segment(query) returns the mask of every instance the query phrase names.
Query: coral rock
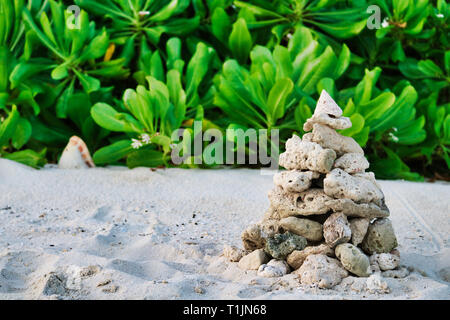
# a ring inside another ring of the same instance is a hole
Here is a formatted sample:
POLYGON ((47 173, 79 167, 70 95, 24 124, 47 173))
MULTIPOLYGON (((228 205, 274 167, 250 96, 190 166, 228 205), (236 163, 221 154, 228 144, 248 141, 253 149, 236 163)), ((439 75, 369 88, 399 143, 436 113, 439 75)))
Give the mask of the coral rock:
POLYGON ((320 288, 331 288, 340 283, 342 279, 348 276, 348 272, 344 269, 339 261, 322 254, 311 254, 306 259, 300 268, 295 273, 299 275, 301 284, 312 285, 316 285, 320 288))
POLYGON ((361 277, 365 277, 369 276, 371 272, 369 259, 360 249, 353 245, 349 243, 344 243, 346 244, 341 244, 336 247, 335 252, 336 255, 346 270, 347 270, 356 275, 361 277))
POLYGON ((326 125, 334 129, 340 130, 343 129, 347 129, 351 127, 352 125, 350 118, 346 117, 342 117, 336 118, 327 114, 322 114, 315 115, 317 114, 315 114, 309 119, 304 124, 303 128, 305 132, 312 130, 315 123, 320 123, 318 124, 326 125))
POLYGON ((286 143, 286 152, 282 153, 279 158, 279 164, 283 167, 289 170, 297 169, 298 170, 310 170, 322 173, 326 173, 330 171, 336 158, 336 153, 331 149, 324 149, 318 144, 313 142, 303 141, 296 135, 289 139, 289 143, 286 143))
POLYGON ((243 241, 243 245, 246 250, 253 250, 265 247, 266 239, 273 236, 279 232, 279 224, 277 220, 267 219, 262 222, 258 224, 254 224, 248 227, 243 233, 241 237, 242 241, 243 241))
POLYGON ((389 211, 386 206, 383 199, 381 202, 381 207, 373 203, 357 203, 349 199, 335 199, 328 202, 329 207, 334 211, 337 212, 341 211, 345 213, 346 216, 353 217, 361 217, 370 219, 374 218, 385 217, 389 216, 389 211))
POLYGON ((368 161, 363 154, 357 153, 348 153, 343 155, 336 160, 334 164, 334 167, 342 169, 346 172, 352 174, 362 172, 368 168, 369 168, 369 163, 368 161))
POLYGON ((259 276, 268 277, 280 277, 289 273, 290 269, 286 262, 282 260, 271 259, 267 264, 265 264, 261 265, 258 270, 258 274, 259 276))
POLYGON ((362 243, 362 247, 365 252, 369 254, 380 253, 388 253, 398 246, 397 240, 390 220, 386 218, 378 219, 371 224, 370 224, 365 238, 362 243))
POLYGON ((308 240, 313 241, 320 241, 322 238, 322 225, 319 223, 311 220, 293 217, 288 217, 280 220, 280 225, 283 229, 291 232, 298 235, 302 236, 308 240))
POLYGON ((324 180, 324 191, 328 196, 336 198, 346 198, 359 203, 365 203, 374 202, 378 204, 384 199, 384 195, 378 187, 367 179, 355 177, 340 169, 336 168, 329 172, 324 180))
POLYGON ((336 117, 337 118, 341 117, 343 113, 342 109, 341 109, 330 95, 324 90, 322 90, 321 94, 317 102, 316 107, 314 113, 314 115, 325 114, 336 117))
POLYGON ((225 247, 224 245, 223 255, 231 262, 237 262, 245 255, 245 251, 234 246, 232 246, 226 245, 225 247))
POLYGON ((284 234, 277 234, 273 237, 268 239, 266 243, 265 250, 269 255, 276 259, 285 259, 287 255, 289 255, 292 251, 297 250, 302 250, 306 247, 307 243, 305 238, 289 232, 285 232, 284 234))
POLYGON ((377 264, 382 271, 392 270, 397 268, 399 266, 400 260, 399 256, 393 254, 387 253, 381 253, 379 254, 373 254, 370 258, 370 262, 373 266, 373 264, 377 264))
POLYGON ((380 218, 389 216, 389 211, 382 200, 381 202, 382 206, 379 206, 373 203, 356 203, 349 199, 334 199, 327 195, 322 189, 312 188, 300 193, 285 192, 281 187, 276 187, 268 193, 271 204, 271 208, 265 217, 270 217, 274 219, 278 219, 290 216, 295 216, 300 215, 304 216, 325 214, 331 210, 335 212, 344 212, 346 216, 355 217, 361 217, 370 219, 375 218, 380 218))
POLYGON ((323 226, 323 230, 325 241, 329 246, 333 248, 339 244, 347 242, 351 239, 351 230, 346 216, 342 212, 338 212, 332 214, 325 222, 323 226))
POLYGON ((366 281, 367 288, 369 292, 374 293, 388 293, 391 291, 390 290, 387 284, 382 278, 379 273, 375 273, 370 276, 366 281))
POLYGON ((410 273, 408 269, 405 267, 401 267, 401 268, 394 270, 389 270, 382 272, 382 276, 388 278, 403 278, 407 277, 410 273))
POLYGON ((304 172, 296 170, 292 171, 284 171, 274 175, 274 184, 278 186, 282 187, 282 189, 288 192, 301 192, 307 190, 311 185, 312 180, 319 178, 320 174, 316 172, 308 171, 304 172))
POLYGON ((246 270, 258 270, 258 269, 262 264, 267 263, 268 260, 269 262, 269 258, 263 249, 258 249, 241 258, 241 259, 238 264, 239 268, 246 270))
POLYGON ((330 209, 329 201, 333 199, 325 194, 323 190, 314 188, 300 193, 291 193, 285 192, 281 187, 277 187, 269 192, 269 199, 271 203, 271 207, 276 211, 276 215, 280 218, 291 216, 302 215, 306 216, 311 215, 315 215, 327 213, 330 209))
POLYGON ((295 250, 290 254, 288 255, 287 259, 287 263, 295 270, 301 267, 307 257, 312 254, 319 254, 326 255, 332 257, 334 256, 334 252, 329 246, 325 244, 322 244, 318 246, 309 246, 304 249, 300 251, 299 250, 295 250))
POLYGON ((350 220, 349 220, 352 237, 351 240, 352 244, 356 246, 360 244, 363 240, 367 232, 369 224, 370 224, 370 220, 365 218, 354 218, 350 220))
POLYGON ((308 133, 303 136, 303 140, 304 142, 308 141, 317 143, 325 149, 333 149, 338 156, 348 153, 357 153, 364 154, 363 150, 355 140, 351 137, 343 136, 338 133, 333 129, 327 126, 317 123, 313 124, 313 129, 312 133, 308 133))

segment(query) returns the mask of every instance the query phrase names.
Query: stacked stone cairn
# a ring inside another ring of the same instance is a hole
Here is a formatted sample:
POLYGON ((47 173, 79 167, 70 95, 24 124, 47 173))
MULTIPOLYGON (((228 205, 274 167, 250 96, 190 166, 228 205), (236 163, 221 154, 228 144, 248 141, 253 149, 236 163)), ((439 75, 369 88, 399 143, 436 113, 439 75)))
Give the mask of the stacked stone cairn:
POLYGON ((250 226, 241 234, 245 251, 232 247, 225 248, 224 254, 232 261, 239 261, 239 267, 248 270, 258 270, 258 275, 268 277, 282 276, 292 271, 297 274, 302 284, 330 288, 340 283, 342 279, 348 276, 368 277, 373 273, 389 276, 389 272, 399 271, 399 253, 397 249, 397 240, 389 217, 389 211, 385 203, 384 195, 372 172, 365 172, 369 165, 359 144, 352 138, 341 135, 335 130, 351 128, 352 124, 349 118, 342 116, 343 112, 326 91, 322 91, 313 115, 304 125, 305 134, 302 139, 294 134, 286 143, 286 151, 280 155, 279 164, 287 170, 277 173, 274 177, 275 188, 269 192, 270 207, 261 222, 250 226))

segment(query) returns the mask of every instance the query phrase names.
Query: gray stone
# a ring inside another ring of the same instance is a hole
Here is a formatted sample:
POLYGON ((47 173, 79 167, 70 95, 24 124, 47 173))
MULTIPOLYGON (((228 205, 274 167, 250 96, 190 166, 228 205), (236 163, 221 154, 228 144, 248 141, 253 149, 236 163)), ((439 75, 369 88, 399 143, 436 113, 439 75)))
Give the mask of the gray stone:
POLYGON ((342 212, 338 212, 332 214, 325 222, 323 226, 323 232, 325 241, 330 247, 334 248, 336 245, 347 242, 351 239, 351 230, 346 216, 342 212))
POLYGON ((263 264, 268 262, 269 258, 267 254, 265 253, 263 249, 258 249, 241 258, 238 264, 239 268, 246 270, 258 270, 259 267, 263 264))
POLYGON ((300 268, 294 272, 299 275, 301 283, 307 285, 316 285, 320 288, 331 288, 340 283, 342 279, 348 276, 348 272, 344 269, 339 261, 322 254, 311 254, 306 259, 300 268))
POLYGON ((351 174, 360 173, 364 172, 365 169, 369 168, 369 163, 368 161, 363 154, 359 153, 348 153, 343 155, 336 160, 334 164, 334 167, 342 169, 346 172, 351 174))
POLYGON ((367 232, 369 224, 370 224, 370 220, 366 218, 354 218, 349 220, 351 232, 352 235, 351 240, 352 244, 356 246, 360 244, 363 240, 367 232))
POLYGON ((273 237, 268 239, 266 243, 265 250, 269 255, 276 259, 285 259, 292 251, 297 250, 302 250, 306 247, 307 243, 305 238, 297 235, 290 232, 286 232, 282 234, 277 234, 273 237))
POLYGON ((309 246, 302 250, 295 250, 290 254, 288 255, 287 260, 288 265, 292 267, 295 270, 301 267, 307 257, 312 254, 319 254, 326 255, 330 257, 334 257, 334 251, 327 245, 325 244, 321 244, 317 246, 309 246))
POLYGON ((345 243, 337 246, 335 250, 335 254, 342 264, 345 269, 356 275, 361 277, 365 277, 369 276, 371 272, 369 259, 360 249, 353 245, 349 243, 345 243))
POLYGON ((319 223, 308 219, 292 217, 293 216, 282 219, 280 222, 280 225, 283 229, 304 237, 308 240, 313 241, 319 241, 323 238, 322 229, 322 225, 319 223))
POLYGON ((369 254, 380 253, 388 253, 398 246, 397 240, 390 220, 386 218, 378 219, 371 224, 370 224, 365 238, 362 243, 362 247, 365 252, 369 254))
POLYGON ((374 202, 377 204, 381 204, 381 202, 384 198, 384 194, 377 186, 367 179, 355 177, 342 170, 343 169, 336 168, 326 175, 324 182, 324 192, 329 196, 335 198, 346 198, 358 203, 367 203, 374 202))
POLYGON ((299 170, 309 170, 324 173, 330 172, 336 158, 336 153, 331 149, 324 149, 318 144, 313 142, 303 141, 298 136, 294 135, 286 143, 286 151, 280 155, 279 160, 280 165, 288 170, 298 169, 299 170))

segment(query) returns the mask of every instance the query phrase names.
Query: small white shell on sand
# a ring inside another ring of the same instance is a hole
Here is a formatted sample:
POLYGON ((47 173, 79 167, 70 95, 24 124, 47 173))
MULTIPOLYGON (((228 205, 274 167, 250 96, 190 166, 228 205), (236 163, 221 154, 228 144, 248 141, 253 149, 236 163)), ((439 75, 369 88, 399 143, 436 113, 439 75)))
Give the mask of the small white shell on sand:
POLYGON ((321 94, 317 103, 315 110, 314 115, 325 114, 332 115, 338 118, 342 116, 343 112, 342 110, 328 93, 324 90, 322 90, 321 94))
POLYGON ((85 168, 96 167, 91 157, 88 149, 86 145, 82 139, 76 136, 72 136, 62 154, 58 164, 58 167, 62 169, 81 169, 85 168))

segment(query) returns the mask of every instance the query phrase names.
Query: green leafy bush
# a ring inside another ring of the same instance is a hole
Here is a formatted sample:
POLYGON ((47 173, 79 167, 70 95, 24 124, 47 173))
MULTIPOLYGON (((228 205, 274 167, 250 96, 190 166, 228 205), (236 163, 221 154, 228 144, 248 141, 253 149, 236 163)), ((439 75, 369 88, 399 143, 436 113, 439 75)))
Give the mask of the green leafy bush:
POLYGON ((47 161, 55 162, 71 135, 80 135, 94 154, 94 161, 99 165, 126 163, 129 167, 170 165, 171 137, 173 130, 181 128, 192 134, 194 120, 202 121, 202 130, 212 128, 237 132, 241 129, 279 129, 282 143, 294 133, 303 134, 303 124, 313 112, 321 89, 327 90, 352 120, 353 127, 340 133, 352 137, 363 146, 377 177, 421 180, 425 176, 442 179, 449 179, 450 157, 450 54, 448 26, 450 7, 445 0, 378 0, 370 3, 363 0, 344 1, 262 0, 188 0, 146 1, 140 0, 74 1, 81 9, 77 15, 68 8, 73 2, 53 0, 0 0, 0 156, 38 167, 47 161), (379 29, 370 30, 366 27, 369 5, 377 5, 380 10, 379 29))

